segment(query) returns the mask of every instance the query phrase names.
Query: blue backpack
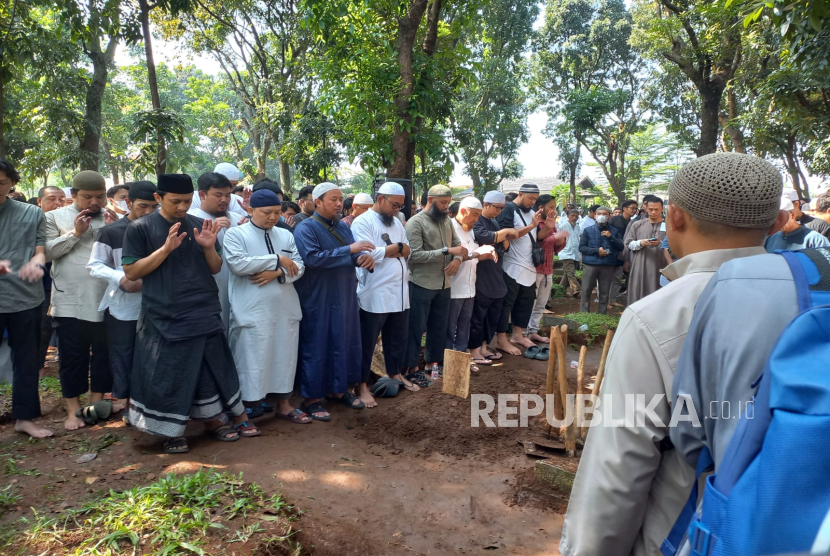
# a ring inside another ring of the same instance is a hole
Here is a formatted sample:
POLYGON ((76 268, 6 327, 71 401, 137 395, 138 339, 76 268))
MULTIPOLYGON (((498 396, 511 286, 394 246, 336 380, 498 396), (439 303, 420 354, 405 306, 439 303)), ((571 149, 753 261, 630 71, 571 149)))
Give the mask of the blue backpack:
POLYGON ((752 386, 757 388, 754 407, 750 404, 742 415, 717 473, 707 477, 701 512, 697 512, 697 479, 714 464, 711 454, 704 446, 698 461, 695 483, 690 498, 661 548, 663 556, 674 556, 687 536, 693 556, 750 556, 780 554, 813 550, 814 553, 830 551, 830 250, 822 248, 795 252, 781 252, 791 269, 796 287, 800 313, 783 332, 772 352, 762 375, 752 386))

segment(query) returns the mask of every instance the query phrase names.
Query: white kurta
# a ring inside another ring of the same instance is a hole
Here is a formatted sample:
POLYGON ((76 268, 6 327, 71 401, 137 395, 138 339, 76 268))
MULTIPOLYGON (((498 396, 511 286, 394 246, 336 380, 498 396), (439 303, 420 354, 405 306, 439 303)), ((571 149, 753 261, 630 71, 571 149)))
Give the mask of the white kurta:
MULTIPOLYGON (((214 275, 215 280, 219 291, 219 295, 222 312, 221 316, 226 331, 229 327, 230 311, 230 306, 228 288, 230 273, 227 263, 223 262, 220 272, 214 275)), ((205 220, 208 219, 215 220, 215 217, 199 208, 191 208, 187 213, 205 220)), ((224 251, 224 240, 227 230, 223 228, 218 233, 217 239, 224 251)), ((231 212, 227 212, 231 229, 237 226, 238 221, 231 212)))
POLYGON ((297 250, 293 235, 288 231, 275 227, 267 231, 271 246, 266 241, 266 231, 249 222, 226 231, 224 241, 225 261, 230 271, 229 294, 231 308, 229 342, 237 368, 243 400, 250 402, 261 400, 269 393, 287 393, 293 390, 297 362, 299 339, 299 325, 302 318, 301 306, 293 283, 303 275, 304 263, 297 250), (276 279, 261 287, 251 284, 249 277, 261 271, 277 269, 277 255, 292 259, 300 270, 295 277, 285 276, 285 283, 281 284, 276 279))
POLYGON ((375 261, 374 271, 371 273, 361 268, 356 269, 358 281, 357 290, 359 305, 362 310, 371 313, 385 313, 400 312, 410 308, 408 269, 407 259, 393 257, 385 258, 386 243, 382 236, 387 233, 391 243, 409 244, 404 226, 396 218, 390 226, 386 226, 378 213, 371 209, 356 218, 350 227, 355 241, 369 241, 377 247, 370 253, 375 261))

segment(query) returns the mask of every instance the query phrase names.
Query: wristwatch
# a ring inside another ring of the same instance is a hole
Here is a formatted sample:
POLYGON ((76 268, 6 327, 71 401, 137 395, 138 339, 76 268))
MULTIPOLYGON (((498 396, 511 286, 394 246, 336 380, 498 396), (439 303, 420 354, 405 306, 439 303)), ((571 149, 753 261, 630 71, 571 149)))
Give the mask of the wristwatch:
POLYGON ((399 248, 399 253, 402 253, 403 251, 403 243, 401 242, 397 242, 398 250, 399 248))
POLYGON ((442 247, 441 251, 443 255, 447 255, 449 251, 449 248, 445 246, 443 247, 442 247))
POLYGON ((472 251, 468 251, 468 260, 472 260, 474 257, 474 252, 472 251))

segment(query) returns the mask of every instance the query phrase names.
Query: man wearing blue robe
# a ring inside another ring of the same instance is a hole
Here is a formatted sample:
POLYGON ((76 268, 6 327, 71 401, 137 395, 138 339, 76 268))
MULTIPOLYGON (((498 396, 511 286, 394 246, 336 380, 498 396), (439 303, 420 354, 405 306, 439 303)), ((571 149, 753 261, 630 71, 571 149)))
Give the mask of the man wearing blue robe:
POLYGON ((355 409, 361 409, 366 405, 348 390, 348 385, 360 382, 362 355, 355 267, 373 270, 374 260, 369 253, 376 248, 370 241, 355 242, 348 225, 339 221, 343 205, 343 195, 336 185, 326 182, 315 186, 312 197, 316 207, 315 213, 297 225, 294 232, 296 245, 305 265, 305 275, 294 284, 301 302, 303 317, 300 323, 300 340, 298 364, 300 392, 304 399, 301 409, 316 420, 328 421, 332 418, 322 402, 324 397, 355 409))

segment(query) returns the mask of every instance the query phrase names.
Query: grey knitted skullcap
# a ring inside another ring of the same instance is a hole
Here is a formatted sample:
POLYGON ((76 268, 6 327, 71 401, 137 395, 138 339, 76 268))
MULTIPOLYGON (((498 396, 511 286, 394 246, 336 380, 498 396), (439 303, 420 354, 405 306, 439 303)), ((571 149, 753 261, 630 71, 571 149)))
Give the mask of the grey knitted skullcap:
POLYGON ((736 153, 715 153, 698 158, 684 165, 673 178, 668 191, 670 200, 689 214, 698 219, 740 228, 764 228, 773 224, 779 212, 783 185, 782 177, 776 168, 764 160, 755 156, 736 153))

